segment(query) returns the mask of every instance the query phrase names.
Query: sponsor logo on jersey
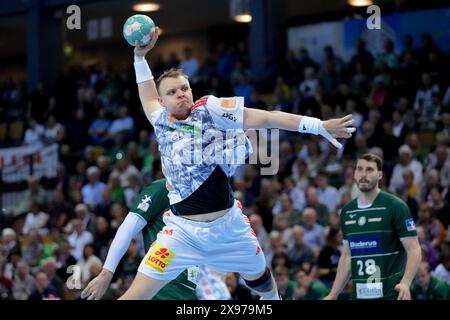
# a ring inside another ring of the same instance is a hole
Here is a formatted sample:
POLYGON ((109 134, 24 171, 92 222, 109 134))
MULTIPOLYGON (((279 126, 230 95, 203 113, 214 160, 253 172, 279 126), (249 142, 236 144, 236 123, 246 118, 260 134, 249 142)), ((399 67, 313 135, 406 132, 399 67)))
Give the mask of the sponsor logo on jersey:
POLYGON ((200 270, 198 266, 192 266, 187 268, 188 274, 187 276, 188 280, 189 281, 195 284, 198 284, 200 277, 200 270))
POLYGON ((351 250, 352 256, 368 255, 381 253, 381 246, 380 235, 376 234, 368 234, 370 235, 365 235, 349 236, 349 245, 351 250))
POLYGON ((155 244, 151 249, 151 251, 145 263, 146 264, 151 267, 162 273, 164 272, 170 263, 173 259, 175 254, 169 249, 158 244, 155 244))
POLYGON ((382 218, 380 217, 376 217, 374 218, 370 218, 369 217, 368 222, 378 222, 382 221, 382 218))
POLYGON ((349 214, 349 217, 353 219, 356 215, 357 214, 349 214))
POLYGON ((235 109, 236 107, 236 99, 234 98, 221 98, 220 107, 224 109, 235 109))
POLYGON ((375 283, 357 283, 356 286, 356 293, 357 299, 372 299, 379 298, 383 297, 383 283, 379 282, 375 283))
POLYGON ((365 216, 361 216, 358 220, 358 225, 361 226, 365 225, 367 221, 366 217, 365 216))
POLYGON ((413 219, 412 218, 405 220, 407 231, 412 231, 416 230, 416 227, 413 219))
POLYGON ((356 224, 356 220, 347 220, 346 222, 345 220, 345 225, 349 225, 356 224))
POLYGON ((141 199, 141 201, 138 206, 138 210, 139 209, 143 211, 147 211, 149 207, 152 203, 153 201, 151 196, 145 195, 143 199, 141 199))

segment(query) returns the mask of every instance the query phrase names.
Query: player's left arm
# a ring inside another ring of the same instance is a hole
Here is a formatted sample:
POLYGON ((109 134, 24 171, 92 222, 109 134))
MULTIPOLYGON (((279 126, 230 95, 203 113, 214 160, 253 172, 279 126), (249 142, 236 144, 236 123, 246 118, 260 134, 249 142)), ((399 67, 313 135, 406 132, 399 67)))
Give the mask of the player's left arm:
POLYGON ((415 224, 409 209, 407 205, 399 199, 398 202, 394 204, 394 210, 393 221, 395 230, 401 241, 407 255, 407 259, 404 274, 400 282, 394 287, 399 293, 398 300, 411 300, 410 287, 419 267, 421 260, 421 248, 417 236, 415 224))
POLYGON ((417 237, 411 237, 402 239, 402 243, 407 255, 407 260, 404 274, 399 284, 397 284, 395 288, 399 293, 398 300, 411 300, 410 287, 419 267, 421 260, 421 250, 419 242, 417 237))
POLYGON ((251 129, 264 129, 275 128, 290 131, 296 131, 302 133, 308 133, 322 136, 325 138, 337 148, 341 148, 342 146, 335 138, 350 138, 352 134, 356 130, 353 126, 354 122, 351 114, 341 118, 322 121, 316 118, 288 113, 279 111, 268 111, 251 108, 244 108, 244 117, 243 122, 244 126, 244 130, 251 129))

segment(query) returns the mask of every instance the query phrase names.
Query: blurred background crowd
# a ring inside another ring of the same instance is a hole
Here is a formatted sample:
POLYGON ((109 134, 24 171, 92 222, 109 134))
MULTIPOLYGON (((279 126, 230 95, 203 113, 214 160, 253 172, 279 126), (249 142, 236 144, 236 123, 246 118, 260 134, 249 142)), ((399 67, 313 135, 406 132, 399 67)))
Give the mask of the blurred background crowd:
MULTIPOLYGON (((284 111, 326 119, 352 113, 358 131, 338 150, 319 137, 280 131, 279 150, 279 169, 274 176, 260 175, 261 164, 242 166, 232 181, 235 198, 240 200, 263 249, 268 264, 273 272, 283 299, 321 299, 328 293, 335 277, 342 238, 339 222, 339 209, 359 194, 353 178, 356 157, 366 152, 378 153, 384 160, 382 189, 397 195, 406 202, 416 222, 423 262, 411 289, 414 299, 449 299, 450 273, 450 154, 449 150, 450 118, 450 55, 435 44, 431 34, 423 34, 419 43, 409 35, 404 37, 403 50, 397 50, 392 41, 385 41, 383 54, 372 55, 362 40, 356 44, 351 58, 343 60, 330 45, 323 48, 323 61, 310 55, 307 49, 288 51, 282 59, 266 58, 264 70, 258 75, 251 72, 247 42, 213 46, 203 57, 195 56, 190 47, 172 54, 169 60, 153 56, 149 60, 154 76, 171 67, 180 67, 189 76, 195 99, 211 94, 218 96, 245 96, 245 107, 284 111)), ((124 67, 97 64, 72 67, 59 77, 55 89, 51 91, 39 85, 29 94, 22 84, 3 77, 0 83, 0 143, 3 148, 21 145, 58 145, 57 177, 40 179, 30 175, 23 197, 14 206, 0 212, 0 299, 77 299, 82 288, 99 273, 114 235, 142 187, 163 176, 153 130, 144 115, 138 99, 130 48, 130 59, 124 67), (79 270, 80 278, 73 276, 79 270)), ((105 298, 116 298, 124 292, 135 274, 144 252, 141 237, 136 237, 122 260, 105 298)), ((254 299, 237 274, 221 275, 232 299, 254 299)), ((351 290, 350 282, 339 299, 349 299, 351 290)))

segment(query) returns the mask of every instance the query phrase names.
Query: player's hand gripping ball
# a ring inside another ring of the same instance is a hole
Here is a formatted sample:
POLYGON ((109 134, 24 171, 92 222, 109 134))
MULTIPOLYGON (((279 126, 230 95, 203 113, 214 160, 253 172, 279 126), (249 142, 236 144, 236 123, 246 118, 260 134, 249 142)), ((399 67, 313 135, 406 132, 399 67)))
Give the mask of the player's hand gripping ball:
POLYGON ((141 47, 148 45, 151 41, 151 36, 155 29, 155 24, 152 19, 145 15, 138 14, 132 16, 128 18, 123 27, 123 35, 126 40, 130 45, 135 46, 135 41, 138 40, 141 47))

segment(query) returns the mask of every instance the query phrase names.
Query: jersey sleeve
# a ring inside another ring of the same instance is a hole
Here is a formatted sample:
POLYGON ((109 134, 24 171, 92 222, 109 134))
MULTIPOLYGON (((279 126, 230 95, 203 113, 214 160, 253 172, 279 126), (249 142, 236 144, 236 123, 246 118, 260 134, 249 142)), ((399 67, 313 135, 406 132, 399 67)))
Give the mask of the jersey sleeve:
POLYGON ((215 124, 219 130, 243 130, 244 106, 244 97, 240 97, 218 98, 213 95, 209 96, 207 101, 206 108, 213 120, 215 124))
POLYGON ((136 198, 130 211, 135 213, 139 215, 143 218, 149 223, 153 219, 158 216, 163 214, 164 211, 168 209, 169 206, 168 191, 165 186, 165 180, 163 179, 154 182, 144 189, 136 198))
POLYGON ((395 202, 393 210, 393 226, 396 232, 400 239, 402 238, 415 237, 417 236, 415 223, 410 211, 406 204, 399 200, 395 202))

